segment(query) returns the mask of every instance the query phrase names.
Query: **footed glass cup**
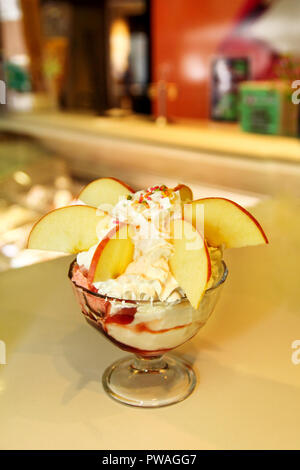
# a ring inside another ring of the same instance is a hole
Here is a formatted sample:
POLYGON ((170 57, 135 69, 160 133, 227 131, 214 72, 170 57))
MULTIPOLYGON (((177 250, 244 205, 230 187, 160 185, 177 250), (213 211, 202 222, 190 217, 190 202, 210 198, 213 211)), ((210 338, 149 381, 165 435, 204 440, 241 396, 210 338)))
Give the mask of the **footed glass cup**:
POLYGON ((69 277, 83 314, 88 323, 97 329, 122 350, 132 353, 109 366, 103 374, 102 381, 104 389, 109 396, 122 403, 133 406, 154 408, 168 405, 181 401, 191 394, 196 384, 196 377, 191 365, 184 360, 169 354, 170 351, 192 338, 206 322, 212 313, 228 273, 226 265, 223 261, 219 278, 212 287, 205 292, 198 310, 193 309, 186 297, 171 303, 167 302, 119 299, 101 295, 77 284, 72 279, 76 261, 70 265, 69 277))

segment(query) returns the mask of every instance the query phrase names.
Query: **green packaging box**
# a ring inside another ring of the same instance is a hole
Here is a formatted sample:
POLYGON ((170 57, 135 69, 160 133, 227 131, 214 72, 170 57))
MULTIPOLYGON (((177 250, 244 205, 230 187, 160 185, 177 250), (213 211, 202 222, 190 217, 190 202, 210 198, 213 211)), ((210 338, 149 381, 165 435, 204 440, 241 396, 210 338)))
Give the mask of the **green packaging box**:
POLYGON ((298 113, 299 106, 292 102, 292 94, 293 90, 289 82, 283 81, 250 81, 244 82, 240 85, 240 93, 241 97, 240 106, 240 120, 242 129, 247 132, 278 135, 296 136, 298 132, 298 113))

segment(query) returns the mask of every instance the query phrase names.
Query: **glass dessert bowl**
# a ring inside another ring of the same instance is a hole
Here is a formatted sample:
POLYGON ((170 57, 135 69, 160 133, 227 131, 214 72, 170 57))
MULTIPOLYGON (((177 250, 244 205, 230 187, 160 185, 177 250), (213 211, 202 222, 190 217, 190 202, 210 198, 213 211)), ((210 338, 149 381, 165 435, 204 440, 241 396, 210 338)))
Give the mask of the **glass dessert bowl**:
POLYGON ((103 374, 103 384, 106 391, 112 398, 129 405, 143 407, 158 407, 178 402, 187 397, 195 387, 196 379, 191 366, 177 357, 169 355, 169 351, 181 345, 193 337, 206 322, 213 310, 227 275, 227 269, 222 259, 223 249, 265 244, 269 242, 258 221, 245 209, 235 202, 223 198, 213 197, 194 200, 192 190, 182 183, 173 188, 161 184, 136 192, 125 183, 113 178, 101 178, 92 182, 82 189, 76 204, 51 211, 36 223, 29 236, 28 245, 31 249, 57 251, 76 254, 76 260, 70 266, 69 277, 85 318, 92 325, 123 350, 134 354, 111 365, 103 374))
POLYGON ((125 404, 140 407, 159 407, 169 405, 181 401, 191 394, 196 384, 196 376, 191 366, 182 359, 169 354, 169 352, 191 339, 205 324, 212 313, 217 302, 222 287, 227 277, 228 269, 222 260, 219 276, 212 287, 207 289, 197 310, 193 308, 186 297, 170 302, 139 300, 118 299, 106 296, 93 291, 76 282, 75 273, 79 268, 75 261, 70 266, 69 275, 75 295, 80 305, 82 313, 89 324, 99 330, 107 338, 122 350, 133 353, 114 363, 105 370, 102 380, 104 390, 114 399, 125 404))

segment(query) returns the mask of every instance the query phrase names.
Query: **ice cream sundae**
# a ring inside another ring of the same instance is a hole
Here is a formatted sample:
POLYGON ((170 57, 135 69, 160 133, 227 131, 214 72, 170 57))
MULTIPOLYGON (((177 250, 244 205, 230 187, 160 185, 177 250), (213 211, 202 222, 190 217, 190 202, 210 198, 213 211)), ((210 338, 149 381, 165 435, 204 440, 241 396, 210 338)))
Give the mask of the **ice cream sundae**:
POLYGON ((268 243, 266 235, 258 222, 250 213, 234 202, 223 198, 208 198, 193 200, 193 194, 188 186, 181 184, 173 188, 162 185, 155 185, 144 190, 136 191, 115 178, 102 178, 92 182, 83 189, 75 204, 52 211, 41 219, 34 227, 29 237, 28 248, 50 250, 77 254, 70 267, 69 276, 85 318, 121 349, 136 353, 137 359, 133 362, 127 358, 107 370, 103 379, 105 388, 111 396, 125 403, 140 406, 160 406, 178 401, 186 397, 195 386, 195 378, 191 369, 185 364, 172 363, 173 359, 162 359, 162 355, 191 339, 205 323, 212 312, 221 287, 227 276, 227 269, 222 259, 223 249, 268 243), (158 390, 155 397, 150 385, 142 390, 140 382, 150 375, 163 383, 162 373, 172 383, 165 401, 158 390), (136 383, 136 388, 127 389, 128 374, 133 374, 131 383, 136 383), (176 392, 169 394, 173 387, 176 392))

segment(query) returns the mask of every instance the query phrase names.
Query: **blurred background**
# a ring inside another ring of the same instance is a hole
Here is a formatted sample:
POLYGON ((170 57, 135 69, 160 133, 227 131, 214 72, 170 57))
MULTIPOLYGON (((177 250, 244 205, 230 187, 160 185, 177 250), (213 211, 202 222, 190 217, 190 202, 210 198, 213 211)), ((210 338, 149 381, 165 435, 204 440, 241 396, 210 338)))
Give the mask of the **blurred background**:
MULTIPOLYGON (((104 176, 118 177, 137 189, 159 183, 174 185, 180 182, 190 185, 196 198, 211 195, 228 197, 253 210, 266 222, 271 241, 275 231, 277 239, 285 236, 283 229, 299 209, 300 183, 299 113, 300 87, 300 1, 293 0, 130 0, 0 0, 0 271, 23 266, 47 259, 55 255, 24 251, 27 236, 33 223, 45 212, 72 202, 82 186, 90 180, 104 176)), ((290 228, 296 236, 300 230, 300 221, 290 228)))

